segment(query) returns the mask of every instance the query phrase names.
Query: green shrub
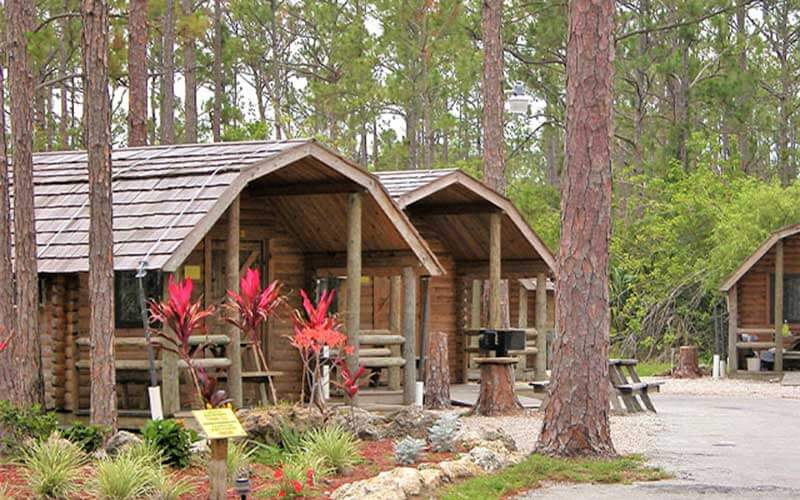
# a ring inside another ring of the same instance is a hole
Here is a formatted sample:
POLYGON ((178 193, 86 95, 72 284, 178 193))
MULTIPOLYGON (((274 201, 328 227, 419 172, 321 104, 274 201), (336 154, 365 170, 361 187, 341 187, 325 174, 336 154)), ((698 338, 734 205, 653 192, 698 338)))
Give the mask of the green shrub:
POLYGON ((101 460, 97 463, 95 475, 92 481, 93 492, 100 498, 111 500, 132 500, 150 496, 154 491, 163 472, 160 463, 161 455, 153 446, 145 444, 137 444, 125 450, 115 457, 101 460))
POLYGON ((294 453, 302 450, 303 433, 292 426, 282 423, 279 432, 280 446, 289 453, 294 453))
POLYGON ((182 497, 190 495, 197 489, 197 482, 189 478, 182 478, 170 473, 163 468, 159 467, 155 469, 153 481, 153 488, 154 498, 161 500, 178 500, 182 497))
POLYGON ((247 447, 247 441, 229 441, 227 457, 227 472, 228 482, 232 485, 237 477, 242 473, 249 473, 249 469, 255 449, 247 447))
POLYGON ((359 444, 358 440, 353 434, 339 426, 332 426, 310 431, 303 436, 302 446, 305 451, 322 459, 326 465, 339 472, 347 470, 360 461, 359 444))
POLYGON ((315 480, 329 476, 335 472, 333 468, 327 464, 324 458, 307 451, 301 451, 301 452, 290 454, 283 466, 284 475, 288 478, 302 482, 307 479, 308 471, 312 471, 315 480))
POLYGON ((261 443, 256 441, 250 441, 250 444, 253 445, 253 453, 251 457, 254 462, 269 466, 275 466, 284 462, 288 454, 284 449, 279 446, 261 443))
POLYGON ((28 408, 18 407, 6 400, 0 400, 0 448, 0 453, 8 455, 16 455, 21 447, 28 439, 45 440, 58 429, 58 421, 54 413, 45 412, 38 404, 28 408))
POLYGON ((44 498, 67 498, 77 491, 77 480, 80 474, 80 469, 87 461, 87 457, 81 447, 60 437, 57 433, 53 433, 48 439, 31 442, 29 446, 21 452, 21 463, 25 468, 25 475, 28 485, 36 496, 44 498))
POLYGON ((198 439, 197 433, 185 427, 182 422, 171 419, 164 420, 152 420, 147 423, 142 430, 144 441, 152 445, 161 452, 164 463, 183 469, 191 464, 191 444, 198 439))
POLYGON ((92 453, 101 447, 105 438, 109 432, 108 427, 91 424, 85 424, 81 422, 75 422, 61 432, 62 436, 72 442, 78 445, 88 453, 92 453))

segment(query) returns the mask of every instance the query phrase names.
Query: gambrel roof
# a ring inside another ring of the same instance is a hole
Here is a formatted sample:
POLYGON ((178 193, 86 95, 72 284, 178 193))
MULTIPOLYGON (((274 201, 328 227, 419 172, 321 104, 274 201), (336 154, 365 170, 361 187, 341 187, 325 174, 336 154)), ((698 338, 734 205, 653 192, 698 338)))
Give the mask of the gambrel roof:
MULTIPOLYGON (((114 149, 112 156, 113 215, 115 270, 136 270, 144 260, 148 269, 175 270, 244 188, 253 183, 268 184, 274 193, 280 193, 281 189, 297 190, 305 185, 351 185, 367 194, 364 212, 374 226, 388 227, 385 238, 391 241, 391 250, 410 250, 429 274, 440 274, 441 270, 436 258, 413 226, 373 175, 313 140, 298 140, 176 145, 114 149)), ((34 154, 34 182, 39 272, 54 273, 87 271, 89 215, 87 155, 84 151, 34 154)), ((381 242, 365 233, 364 249, 381 249, 381 242)), ((301 213, 289 224, 303 224, 301 213)))
POLYGON ((772 233, 736 270, 727 277, 720 287, 720 291, 725 292, 729 291, 758 261, 773 248, 778 241, 800 233, 800 224, 796 224, 784 227, 772 233))

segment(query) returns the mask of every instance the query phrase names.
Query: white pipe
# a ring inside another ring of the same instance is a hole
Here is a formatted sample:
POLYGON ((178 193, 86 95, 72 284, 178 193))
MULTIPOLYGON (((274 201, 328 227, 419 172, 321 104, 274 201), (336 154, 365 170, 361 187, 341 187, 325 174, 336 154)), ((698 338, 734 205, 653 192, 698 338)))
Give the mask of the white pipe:
POLYGON ((150 405, 151 415, 152 420, 163 420, 163 415, 162 404, 160 386, 149 386, 148 389, 148 393, 150 405))
POLYGON ((720 378, 720 355, 718 354, 714 354, 713 356, 712 367, 712 379, 716 379, 720 378))
POLYGON ((726 361, 722 359, 719 363, 720 369, 720 377, 722 378, 726 378, 727 376, 726 365, 726 361))
POLYGON ((423 406, 424 388, 424 382, 420 381, 416 381, 415 405, 421 407, 423 406))

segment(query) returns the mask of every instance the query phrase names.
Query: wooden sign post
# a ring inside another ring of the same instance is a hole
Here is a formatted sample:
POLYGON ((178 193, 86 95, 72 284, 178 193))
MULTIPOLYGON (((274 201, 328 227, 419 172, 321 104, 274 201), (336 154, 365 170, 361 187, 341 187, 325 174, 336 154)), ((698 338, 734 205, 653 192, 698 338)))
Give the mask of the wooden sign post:
POLYGON ((227 465, 228 439, 248 436, 231 408, 212 409, 193 411, 193 415, 210 441, 211 456, 208 466, 208 472, 210 484, 210 500, 222 500, 226 499, 227 481, 227 465))

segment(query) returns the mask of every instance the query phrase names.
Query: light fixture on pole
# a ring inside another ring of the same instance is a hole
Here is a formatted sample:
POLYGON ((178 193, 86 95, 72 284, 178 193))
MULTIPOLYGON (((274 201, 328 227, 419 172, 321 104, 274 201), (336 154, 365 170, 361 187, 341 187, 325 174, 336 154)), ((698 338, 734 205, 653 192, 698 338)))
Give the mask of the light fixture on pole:
POLYGON ((511 113, 526 115, 532 102, 532 98, 526 94, 525 87, 520 81, 514 84, 513 88, 510 92, 507 100, 508 108, 511 113))

